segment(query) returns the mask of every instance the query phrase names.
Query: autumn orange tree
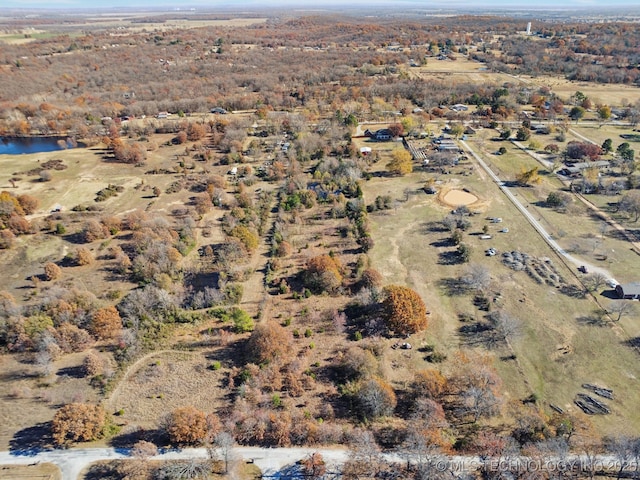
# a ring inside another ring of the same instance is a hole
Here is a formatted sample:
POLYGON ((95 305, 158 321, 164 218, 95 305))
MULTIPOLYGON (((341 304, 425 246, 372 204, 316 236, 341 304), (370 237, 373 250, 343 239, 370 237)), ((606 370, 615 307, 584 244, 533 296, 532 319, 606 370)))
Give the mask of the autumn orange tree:
POLYGON ((389 330, 399 335, 411 334, 426 329, 428 323, 426 307, 420 296, 413 290, 407 287, 395 285, 384 287, 384 299, 382 303, 382 307, 383 315, 389 330))
POLYGON ((207 419, 204 413, 192 406, 188 406, 176 409, 169 414, 166 430, 171 442, 177 444, 197 444, 203 441, 207 435, 207 419))
POLYGON ((342 283, 343 278, 342 273, 342 265, 338 259, 329 255, 320 255, 310 259, 307 263, 307 268, 303 275, 304 282, 307 287, 317 292, 332 292, 338 289, 342 283))
POLYGON ((303 474, 307 477, 314 479, 324 478, 327 470, 325 462, 322 455, 318 452, 315 452, 300 462, 303 470, 303 474))
POLYGON ((416 372, 414 377, 413 390, 417 396, 426 397, 433 399, 438 399, 447 391, 447 379, 438 370, 432 369, 423 369, 416 372))
POLYGON ((260 323, 251 334, 248 343, 248 350, 253 361, 259 364, 274 361, 279 359, 282 360, 292 353, 292 337, 290 332, 274 321, 260 323))
POLYGON ((44 266, 44 275, 46 280, 50 281, 58 279, 62 274, 62 270, 59 266, 52 262, 47 262, 44 266))
POLYGON ((99 339, 104 340, 114 338, 118 332, 119 333, 122 328, 122 320, 118 311, 114 306, 109 306, 95 311, 92 317, 90 325, 91 333, 99 339))
POLYGON ((18 195, 17 199, 25 214, 33 214, 37 209, 39 205, 39 200, 31 195, 23 194, 22 195, 18 195))
POLYGON ((56 412, 52 424, 52 433, 54 442, 59 446, 68 442, 83 441, 90 441, 99 438, 106 423, 106 414, 102 406, 79 403, 72 403, 64 406, 56 412))
POLYGON ((383 282, 383 278, 381 274, 376 270, 372 268, 367 268, 362 274, 360 280, 360 284, 365 288, 377 288, 381 286, 383 282))

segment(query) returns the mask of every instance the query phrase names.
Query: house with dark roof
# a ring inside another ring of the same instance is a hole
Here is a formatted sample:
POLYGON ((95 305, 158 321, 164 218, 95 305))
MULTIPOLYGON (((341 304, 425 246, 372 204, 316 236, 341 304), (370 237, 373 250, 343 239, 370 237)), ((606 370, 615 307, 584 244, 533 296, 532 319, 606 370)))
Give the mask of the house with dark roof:
POLYGON ((365 130, 364 135, 376 141, 389 141, 393 139, 393 135, 390 129, 384 128, 386 129, 380 129, 372 133, 369 129, 365 130))
POLYGON ((620 299, 640 299, 640 282, 631 282, 633 283, 622 284, 618 284, 615 288, 616 293, 620 299))

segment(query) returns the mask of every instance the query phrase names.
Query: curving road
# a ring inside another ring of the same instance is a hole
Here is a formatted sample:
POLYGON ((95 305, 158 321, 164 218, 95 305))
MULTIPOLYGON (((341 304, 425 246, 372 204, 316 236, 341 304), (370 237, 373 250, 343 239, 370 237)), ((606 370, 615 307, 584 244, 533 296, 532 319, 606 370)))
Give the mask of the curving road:
POLYGON ((585 266, 591 272, 596 272, 601 274, 611 281, 615 281, 609 271, 600 267, 590 264, 570 254, 559 245, 534 216, 516 197, 511 191, 509 187, 494 173, 483 159, 464 141, 460 139, 460 143, 469 151, 479 164, 493 180, 512 203, 522 214, 542 237, 551 248, 568 261, 577 266, 585 266))

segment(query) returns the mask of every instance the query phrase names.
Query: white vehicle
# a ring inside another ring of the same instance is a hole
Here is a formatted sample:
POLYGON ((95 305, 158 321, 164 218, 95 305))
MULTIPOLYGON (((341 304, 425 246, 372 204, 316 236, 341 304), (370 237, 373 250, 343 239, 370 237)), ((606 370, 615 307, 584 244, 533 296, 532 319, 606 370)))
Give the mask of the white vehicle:
POLYGON ((494 248, 490 248, 485 251, 485 252, 487 256, 495 256, 497 252, 494 248))

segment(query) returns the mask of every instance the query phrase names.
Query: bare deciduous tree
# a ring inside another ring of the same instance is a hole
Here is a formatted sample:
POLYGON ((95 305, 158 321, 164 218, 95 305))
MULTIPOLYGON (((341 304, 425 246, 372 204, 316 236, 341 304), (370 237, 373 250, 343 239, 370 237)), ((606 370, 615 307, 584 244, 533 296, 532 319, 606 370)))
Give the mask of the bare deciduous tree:
POLYGON ((235 440, 232 434, 226 431, 222 431, 217 433, 213 439, 213 444, 208 449, 208 454, 212 460, 221 460, 224 464, 224 473, 228 474, 230 464, 233 460, 233 448, 235 445, 235 440))
POLYGON ((596 291, 600 289, 607 281, 607 277, 603 274, 599 272, 595 272, 588 275, 584 278, 583 282, 587 289, 591 291, 596 291))
POLYGON ((465 270, 465 274, 461 277, 461 281, 470 288, 482 292, 486 291, 490 287, 491 278, 489 270, 486 266, 478 264, 470 264, 465 270))
POLYGON ((620 321, 623 316, 631 315, 635 310, 634 304, 629 301, 622 300, 618 300, 611 303, 609 307, 609 313, 613 315, 613 321, 620 321))

